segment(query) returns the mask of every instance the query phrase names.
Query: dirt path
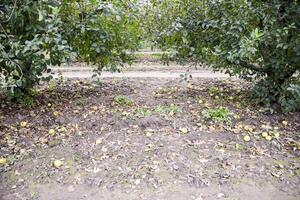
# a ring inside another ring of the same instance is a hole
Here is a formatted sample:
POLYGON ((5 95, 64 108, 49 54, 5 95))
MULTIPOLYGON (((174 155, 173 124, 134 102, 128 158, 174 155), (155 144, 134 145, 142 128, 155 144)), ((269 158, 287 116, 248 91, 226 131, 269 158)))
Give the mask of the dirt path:
MULTIPOLYGON (((155 71, 147 72, 135 71, 131 71, 129 72, 112 73, 108 72, 102 72, 100 78, 179 78, 183 75, 185 75, 185 72, 181 71, 173 71, 167 72, 155 71)), ((219 73, 214 73, 210 71, 194 71, 189 73, 192 77, 197 78, 209 79, 216 78, 216 79, 221 78, 221 79, 228 78, 229 76, 225 74, 219 73)), ((92 78, 92 77, 94 73, 90 71, 73 71, 66 72, 66 71, 61 73, 64 78, 82 78, 87 79, 92 78)), ((56 79, 59 75, 56 73, 54 76, 56 79)))
MULTIPOLYGON (((131 66, 127 66, 123 68, 122 72, 118 73, 113 73, 105 71, 101 74, 100 78, 179 78, 182 76, 186 76, 190 75, 195 78, 211 79, 215 78, 219 78, 223 79, 225 78, 229 78, 229 76, 223 73, 217 72, 213 72, 212 70, 201 68, 196 69, 193 67, 185 66, 173 63, 169 65, 163 65, 159 63, 136 63, 131 66)), ((59 68, 51 68, 55 78, 61 75, 66 78, 82 78, 87 79, 92 77, 94 73, 93 71, 93 67, 80 63, 76 63, 68 66, 64 66, 59 68)))
POLYGON ((239 200, 300 200, 300 134, 299 113, 282 114, 278 113, 271 115, 261 112, 258 106, 248 101, 249 84, 236 80, 206 80, 195 78, 188 84, 177 79, 163 78, 123 78, 105 79, 100 86, 81 80, 67 80, 64 87, 57 86, 42 90, 37 107, 31 110, 4 107, 0 109, 0 127, 1 157, 7 158, 7 163, 0 166, 0 199, 7 200, 167 200, 214 200, 218 199, 239 200), (225 121, 215 121, 207 117, 207 111, 225 106, 229 111, 225 121), (261 136, 266 131, 272 138, 268 141, 261 136), (61 165, 56 167, 53 165, 56 160, 61 160, 61 165), (244 141, 244 136, 250 136, 250 141, 244 141))

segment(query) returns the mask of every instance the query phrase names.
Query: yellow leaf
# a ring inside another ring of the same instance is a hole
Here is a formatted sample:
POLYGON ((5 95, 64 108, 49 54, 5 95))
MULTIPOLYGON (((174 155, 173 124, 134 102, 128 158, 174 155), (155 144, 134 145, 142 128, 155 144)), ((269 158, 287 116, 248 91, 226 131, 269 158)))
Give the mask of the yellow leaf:
POLYGON ((240 117, 239 116, 235 114, 235 115, 232 116, 236 119, 239 119, 240 117))
POLYGON ((147 131, 146 134, 147 137, 150 137, 154 134, 151 132, 147 131))
POLYGON ((98 138, 100 139, 97 139, 95 143, 97 144, 95 145, 98 145, 102 143, 102 138, 98 138))
POLYGON ((60 160, 55 160, 53 163, 54 167, 59 168, 63 165, 63 162, 60 160))
POLYGON ((272 139, 272 137, 268 135, 265 139, 269 141, 273 140, 272 139))
POLYGON ((22 121, 20 124, 20 126, 24 128, 25 127, 27 127, 28 123, 26 121, 22 121))
POLYGON ((123 113, 122 111, 122 116, 129 116, 130 114, 130 112, 124 111, 123 113))
POLYGON ((245 135, 247 136, 243 136, 245 137, 243 138, 245 142, 249 142, 251 139, 249 135, 245 135))
POLYGON ((188 133, 188 129, 186 128, 181 128, 179 129, 181 133, 186 134, 188 133))
POLYGON ((243 129, 243 125, 241 124, 240 124, 236 127, 239 129, 243 129))
POLYGON ((51 134, 51 136, 55 135, 55 130, 54 129, 50 129, 48 132, 50 136, 51 134))
POLYGON ((59 112, 58 111, 54 111, 53 114, 55 117, 59 116, 59 112))
POLYGON ((5 165, 7 163, 7 159, 5 158, 0 158, 0 165, 5 165))
POLYGON ((288 122, 286 121, 282 121, 282 124, 286 126, 288 125, 288 122))
POLYGON ((245 125, 244 128, 246 131, 250 131, 251 127, 247 125, 245 125))
POLYGON ((279 132, 275 132, 274 135, 274 137, 278 139, 280 135, 280 133, 279 132))
POLYGON ((262 137, 266 138, 267 137, 269 136, 267 132, 262 132, 262 137))
POLYGON ((205 102, 203 100, 199 100, 198 102, 199 104, 203 104, 205 102))

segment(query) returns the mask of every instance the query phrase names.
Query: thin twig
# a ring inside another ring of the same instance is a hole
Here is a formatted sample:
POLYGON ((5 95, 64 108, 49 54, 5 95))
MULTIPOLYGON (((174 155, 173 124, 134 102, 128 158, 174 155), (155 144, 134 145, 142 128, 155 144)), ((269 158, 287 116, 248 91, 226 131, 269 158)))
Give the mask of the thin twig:
POLYGON ((7 20, 3 22, 5 23, 9 22, 12 16, 15 11, 17 5, 17 1, 19 0, 15 0, 14 3, 13 9, 9 16, 7 20))

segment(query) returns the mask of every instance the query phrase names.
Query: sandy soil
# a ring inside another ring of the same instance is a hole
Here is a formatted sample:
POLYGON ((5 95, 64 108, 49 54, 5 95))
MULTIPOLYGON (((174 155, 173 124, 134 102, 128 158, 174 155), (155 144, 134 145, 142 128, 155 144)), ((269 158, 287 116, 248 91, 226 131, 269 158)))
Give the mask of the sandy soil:
POLYGON ((75 80, 64 82, 52 82, 46 87, 41 87, 35 107, 27 109, 14 105, 2 104, 0 110, 0 157, 7 160, 0 167, 0 199, 7 200, 31 199, 46 200, 63 200, 136 199, 157 200, 248 199, 293 200, 300 199, 300 164, 299 160, 300 140, 300 113, 284 113, 276 112, 271 115, 249 99, 249 83, 231 79, 221 80, 206 80, 194 78, 188 83, 177 78, 108 78, 100 82, 91 82, 80 80, 75 80), (216 121, 205 116, 206 111, 226 107, 229 113, 224 121, 216 121), (268 140, 261 135, 266 131, 272 139, 268 140), (53 166, 56 160, 61 160, 61 166, 53 166), (251 141, 245 141, 245 136, 249 136, 251 141))

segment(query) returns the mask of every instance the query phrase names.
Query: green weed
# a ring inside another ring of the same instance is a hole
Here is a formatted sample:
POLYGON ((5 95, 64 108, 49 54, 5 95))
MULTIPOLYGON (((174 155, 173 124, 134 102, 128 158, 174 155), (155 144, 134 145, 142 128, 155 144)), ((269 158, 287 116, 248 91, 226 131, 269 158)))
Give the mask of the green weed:
POLYGON ((228 121, 229 117, 229 113, 230 114, 228 109, 226 108, 220 107, 222 108, 214 109, 209 109, 202 112, 202 114, 206 119, 211 120, 217 122, 221 122, 228 121))
POLYGON ((114 97, 114 102, 115 102, 121 106, 127 106, 125 105, 130 106, 134 105, 133 104, 133 101, 128 98, 128 97, 122 95, 118 95, 114 97))

